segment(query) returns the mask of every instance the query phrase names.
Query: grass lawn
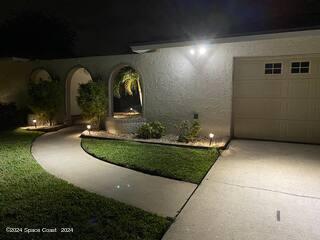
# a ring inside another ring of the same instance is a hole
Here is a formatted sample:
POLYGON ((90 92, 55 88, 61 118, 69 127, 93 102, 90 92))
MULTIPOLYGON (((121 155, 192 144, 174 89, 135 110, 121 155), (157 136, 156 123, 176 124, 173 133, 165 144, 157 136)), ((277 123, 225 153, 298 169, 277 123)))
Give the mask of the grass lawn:
POLYGON ((89 153, 96 157, 109 162, 148 173, 195 183, 199 183, 218 157, 218 151, 215 149, 210 150, 160 145, 134 142, 133 141, 105 140, 84 138, 82 141, 83 148, 89 153))
POLYGON ((18 130, 15 131, 0 133, 0 239, 6 240, 15 239, 79 239, 83 240, 102 239, 131 239, 160 239, 171 223, 171 220, 151 214, 139 209, 131 207, 113 200, 105 198, 78 188, 45 172, 37 163, 33 158, 30 152, 30 147, 33 139, 41 133, 18 130), (65 228, 69 227, 73 228, 73 233, 6 233, 6 227, 27 228, 55 228, 59 231, 61 227, 65 228))

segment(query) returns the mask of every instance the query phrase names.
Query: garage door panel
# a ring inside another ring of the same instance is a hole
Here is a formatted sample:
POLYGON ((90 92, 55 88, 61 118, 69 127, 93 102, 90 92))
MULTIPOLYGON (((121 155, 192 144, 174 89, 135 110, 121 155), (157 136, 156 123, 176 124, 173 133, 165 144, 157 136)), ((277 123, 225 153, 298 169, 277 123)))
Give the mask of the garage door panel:
POLYGON ((286 103, 282 101, 284 100, 270 99, 258 99, 246 98, 242 98, 240 99, 236 99, 234 103, 234 111, 235 117, 246 118, 254 118, 271 119, 275 117, 278 119, 282 119, 284 116, 284 112, 286 105, 285 106, 286 103))
POLYGON ((238 76, 237 81, 253 79, 255 79, 258 77, 256 76, 261 76, 262 72, 262 70, 260 67, 261 63, 253 62, 239 62, 236 66, 235 70, 235 74, 238 76))
MULTIPOLYGON (((309 109, 308 120, 317 121, 317 120, 320 121, 320 104, 320 99, 313 99, 309 101, 309 109)), ((319 126, 320 124, 320 122, 319 121, 319 126)))
POLYGON ((286 119, 291 120, 308 120, 309 110, 309 102, 308 100, 300 99, 288 99, 288 106, 286 115, 286 119))
POLYGON ((319 101, 320 99, 320 75, 319 78, 315 79, 312 79, 314 80, 310 82, 310 96, 308 97, 314 98, 318 98, 319 101))
MULTIPOLYGON (((235 65, 234 74, 238 75, 237 76, 237 80, 236 78, 235 81, 249 81, 247 80, 263 81, 268 79, 275 80, 281 80, 284 78, 284 74, 274 75, 265 75, 264 73, 265 69, 264 69, 266 61, 260 61, 255 61, 254 62, 250 61, 243 61, 245 62, 240 61, 236 61, 235 65)), ((279 62, 279 60, 275 60, 277 61, 272 61, 275 62, 279 62)))
POLYGON ((287 92, 287 82, 283 81, 279 82, 280 81, 268 80, 266 81, 258 81, 260 82, 252 81, 244 81, 235 83, 236 87, 235 86, 234 97, 266 97, 274 98, 285 97, 287 92))
POLYGON ((319 143, 320 143, 320 126, 319 121, 315 121, 309 124, 310 128, 310 142, 319 143))
POLYGON ((310 94, 309 89, 309 84, 310 80, 308 79, 290 79, 288 82, 289 86, 288 91, 288 97, 291 98, 308 98, 310 94))
POLYGON ((237 119, 235 122, 235 132, 234 134, 239 137, 247 138, 262 139, 272 139, 281 140, 281 136, 283 135, 283 125, 281 121, 277 120, 252 119, 246 119, 242 118, 244 119, 237 119))
POLYGON ((235 137, 303 142, 307 142, 320 143, 320 55, 304 55, 306 56, 278 57, 237 58, 235 62, 233 98, 233 128, 235 137), (311 65, 310 69, 310 73, 303 73, 291 74, 291 62, 299 62, 310 61, 311 65), (282 62, 282 74, 264 74, 264 63, 271 63, 282 62))
POLYGON ((297 141, 308 141, 310 138, 310 133, 309 128, 310 130, 310 126, 308 123, 307 125, 305 121, 287 121, 286 128, 286 135, 288 139, 291 139, 297 141))

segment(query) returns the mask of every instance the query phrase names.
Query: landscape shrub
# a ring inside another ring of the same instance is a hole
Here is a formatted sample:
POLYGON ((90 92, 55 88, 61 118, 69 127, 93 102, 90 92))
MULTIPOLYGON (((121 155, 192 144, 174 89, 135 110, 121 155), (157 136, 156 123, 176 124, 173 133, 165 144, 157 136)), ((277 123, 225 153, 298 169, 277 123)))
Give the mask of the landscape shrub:
POLYGON ((80 84, 79 91, 79 96, 77 97, 77 101, 79 106, 82 111, 82 115, 84 119, 90 121, 94 125, 100 129, 102 120, 106 114, 107 110, 107 94, 105 85, 102 81, 96 80, 98 81, 91 81, 84 84, 80 84))
POLYGON ((159 139, 160 138, 164 135, 166 127, 165 129, 165 127, 162 123, 158 121, 153 121, 155 122, 151 122, 150 125, 152 130, 151 134, 151 138, 155 138, 159 139))
POLYGON ((143 125, 138 128, 137 135, 138 138, 147 139, 151 138, 152 132, 152 128, 149 123, 144 123, 143 125))
POLYGON ((165 127, 161 122, 157 121, 153 121, 155 122, 146 123, 141 126, 138 130, 137 135, 138 138, 148 139, 153 138, 159 139, 160 138, 164 135, 165 129, 165 127))
POLYGON ((29 102, 29 106, 32 111, 40 120, 49 122, 50 126, 53 126, 53 121, 56 115, 60 109, 63 103, 63 89, 61 84, 57 78, 55 78, 50 81, 42 80, 38 82, 30 81, 28 87, 29 102))
POLYGON ((198 138, 201 127, 199 122, 195 120, 190 123, 190 122, 186 120, 184 121, 183 121, 179 124, 176 126, 178 131, 178 141, 186 143, 195 141, 198 138))

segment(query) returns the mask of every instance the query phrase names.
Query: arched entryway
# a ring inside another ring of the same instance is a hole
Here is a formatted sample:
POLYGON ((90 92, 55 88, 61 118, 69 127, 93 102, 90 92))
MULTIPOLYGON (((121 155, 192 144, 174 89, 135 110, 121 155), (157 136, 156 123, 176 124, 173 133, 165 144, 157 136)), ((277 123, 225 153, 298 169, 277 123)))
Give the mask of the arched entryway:
MULTIPOLYGON (((33 69, 29 76, 29 78, 28 80, 32 83, 38 84, 43 81, 46 81, 51 82, 53 79, 52 75, 44 68, 40 67, 42 68, 39 68, 33 69)), ((33 120, 35 120, 36 119, 38 127, 39 126, 47 126, 55 123, 59 121, 56 118, 52 119, 49 121, 47 117, 43 117, 41 114, 34 112, 30 109, 31 110, 29 114, 28 113, 28 117, 27 121, 29 126, 33 126, 34 124, 33 120)), ((31 97, 29 96, 28 96, 29 98, 31 97)))
POLYGON ((141 74, 133 67, 125 64, 121 64, 115 68, 110 77, 109 82, 109 116, 116 118, 127 118, 139 116, 143 115, 143 91, 141 74))
POLYGON ((42 68, 38 68, 38 69, 33 70, 31 74, 30 75, 30 81, 36 82, 43 81, 50 81, 52 80, 52 76, 50 74, 46 69, 42 68))
POLYGON ((106 120, 106 128, 109 133, 114 134, 131 133, 135 133, 140 126, 146 122, 146 119, 144 117, 144 90, 142 80, 142 76, 137 69, 127 64, 119 64, 113 71, 110 76, 109 81, 108 90, 109 88, 109 116, 106 120))
POLYGON ((90 81, 92 81, 92 77, 89 71, 85 68, 81 66, 77 66, 77 67, 72 68, 69 72, 66 79, 66 111, 67 119, 70 120, 81 117, 81 110, 77 102, 78 91, 80 84, 84 84, 90 81))

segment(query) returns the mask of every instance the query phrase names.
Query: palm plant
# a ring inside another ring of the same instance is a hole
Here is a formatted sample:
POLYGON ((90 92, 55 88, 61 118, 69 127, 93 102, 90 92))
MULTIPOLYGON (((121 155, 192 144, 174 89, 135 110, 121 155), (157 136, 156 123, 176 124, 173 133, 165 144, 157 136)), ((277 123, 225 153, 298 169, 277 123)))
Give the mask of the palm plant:
POLYGON ((117 75, 114 81, 113 86, 113 92, 115 97, 120 98, 121 98, 122 90, 123 89, 125 94, 132 96, 133 94, 138 92, 141 106, 142 106, 142 94, 140 82, 140 76, 136 71, 136 70, 131 67, 128 66, 121 69, 117 75))

